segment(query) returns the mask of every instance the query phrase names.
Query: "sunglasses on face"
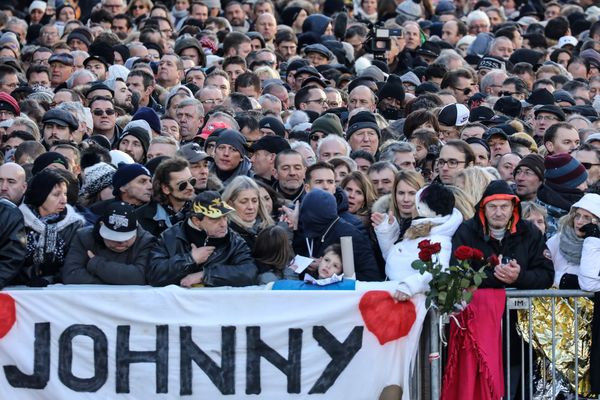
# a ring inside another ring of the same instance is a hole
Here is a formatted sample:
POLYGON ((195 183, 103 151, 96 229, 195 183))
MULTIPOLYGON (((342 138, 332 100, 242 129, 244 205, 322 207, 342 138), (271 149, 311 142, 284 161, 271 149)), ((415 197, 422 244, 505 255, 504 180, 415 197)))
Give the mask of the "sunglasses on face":
POLYGON ((590 170, 593 166, 599 166, 600 164, 600 163, 592 163, 582 162, 581 164, 583 165, 586 170, 590 170))
POLYGON ((317 134, 313 134, 309 136, 310 141, 318 141, 325 137, 326 136, 322 136, 317 134))
POLYGON ((190 178, 189 180, 181 182, 178 185, 178 190, 180 191, 184 191, 187 187, 189 183, 193 189, 195 186, 197 181, 196 178, 190 178))
POLYGON ((100 109, 95 109, 94 108, 93 113, 95 116, 101 116, 105 114, 108 116, 111 116, 115 114, 115 110, 113 109, 108 109, 104 110, 100 109))
POLYGON ((462 92, 465 96, 469 96, 467 95, 471 94, 472 90, 471 88, 466 88, 462 89, 454 87, 454 89, 458 91, 462 91, 462 92))

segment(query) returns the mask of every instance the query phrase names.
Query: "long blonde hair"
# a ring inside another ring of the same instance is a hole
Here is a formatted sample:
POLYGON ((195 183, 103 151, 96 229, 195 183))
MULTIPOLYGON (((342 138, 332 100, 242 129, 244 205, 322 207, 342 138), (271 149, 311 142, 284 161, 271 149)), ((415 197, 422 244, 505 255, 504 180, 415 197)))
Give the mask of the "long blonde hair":
POLYGON ((466 195, 470 197, 472 203, 477 204, 481 199, 488 185, 494 178, 483 168, 477 166, 473 166, 464 169, 457 174, 457 178, 462 177, 464 180, 464 188, 462 188, 466 195))
POLYGON ((397 173, 394 180, 393 189, 390 195, 391 197, 391 202, 393 206, 393 211, 395 216, 398 220, 402 219, 400 214, 396 196, 397 186, 402 180, 412 187, 417 191, 421 189, 425 184, 424 179, 421 174, 415 171, 406 170, 402 170, 397 173))
MULTIPOLYGON (((234 207, 233 203, 237 198, 242 190, 254 190, 258 198, 258 208, 257 219, 260 219, 260 229, 263 229, 274 224, 272 217, 269 214, 264 203, 261 198, 259 188, 255 181, 246 176, 238 176, 232 180, 230 184, 226 187, 222 195, 223 201, 234 207)), ((243 227, 248 227, 248 223, 244 222, 236 212, 228 213, 229 220, 243 227)))
POLYGON ((455 208, 460 211, 463 217, 463 220, 467 220, 472 218, 475 214, 475 203, 467 193, 460 188, 452 185, 446 186, 453 192, 455 199, 455 208))

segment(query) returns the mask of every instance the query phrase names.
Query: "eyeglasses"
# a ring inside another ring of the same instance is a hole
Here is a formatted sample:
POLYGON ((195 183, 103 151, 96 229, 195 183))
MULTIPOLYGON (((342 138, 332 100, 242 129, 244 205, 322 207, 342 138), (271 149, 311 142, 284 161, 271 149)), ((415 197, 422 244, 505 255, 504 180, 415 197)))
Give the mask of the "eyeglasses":
POLYGON ((517 177, 519 175, 523 175, 529 177, 535 176, 536 174, 535 172, 529 169, 521 168, 519 168, 519 169, 515 171, 515 177, 517 177))
POLYGON ((318 134, 313 134, 309 136, 310 141, 318 141, 324 138, 327 135, 322 136, 318 134))
POLYGON ((472 90, 471 88, 465 88, 463 89, 455 87, 451 87, 455 90, 460 91, 466 96, 469 96, 467 95, 471 94, 472 90))
POLYGON ((591 169, 594 166, 599 166, 600 164, 600 163, 593 163, 581 162, 581 163, 584 167, 587 170, 591 169))
POLYGON ((312 100, 306 100, 305 103, 307 103, 314 102, 322 105, 326 105, 327 103, 327 99, 314 99, 312 100))
POLYGON ((556 121, 560 120, 558 118, 554 116, 544 115, 539 115, 535 117, 536 122, 537 121, 556 121))
POLYGON ((95 109, 92 111, 95 116, 101 116, 105 114, 108 116, 111 116, 115 114, 117 112, 113 109, 108 109, 104 110, 100 109, 95 109))
POLYGON ((183 191, 187 188, 188 184, 191 185, 192 188, 194 188, 197 182, 196 178, 191 177, 189 180, 178 183, 178 189, 179 191, 183 191))
POLYGON ((223 100, 221 99, 205 99, 207 100, 202 100, 201 103, 206 104, 222 104, 223 102, 223 100))
POLYGON ((136 9, 145 9, 145 6, 143 5, 135 5, 131 7, 131 8, 135 10, 136 9))
POLYGON ((459 164, 463 164, 467 162, 465 161, 460 161, 455 159, 451 159, 447 160, 439 158, 437 161, 437 168, 441 168, 446 164, 449 166, 447 167, 452 169, 458 167, 459 164))

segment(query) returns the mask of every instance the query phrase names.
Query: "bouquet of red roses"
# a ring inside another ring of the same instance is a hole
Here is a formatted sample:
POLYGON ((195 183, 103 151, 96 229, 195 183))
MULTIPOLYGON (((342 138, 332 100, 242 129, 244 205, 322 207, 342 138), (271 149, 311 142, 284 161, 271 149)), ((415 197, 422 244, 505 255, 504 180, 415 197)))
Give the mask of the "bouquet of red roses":
POLYGON ((484 260, 484 255, 480 250, 466 246, 459 246, 454 253, 455 258, 459 261, 459 265, 453 265, 445 269, 439 261, 439 254, 441 250, 441 243, 432 243, 428 240, 424 240, 418 243, 419 253, 419 259, 412 262, 412 267, 422 274, 427 272, 431 274, 430 290, 427 295, 426 306, 428 307, 433 303, 442 314, 460 311, 472 300, 474 290, 479 287, 486 276, 484 270, 487 264, 476 271, 470 264, 474 261, 480 262, 484 260))

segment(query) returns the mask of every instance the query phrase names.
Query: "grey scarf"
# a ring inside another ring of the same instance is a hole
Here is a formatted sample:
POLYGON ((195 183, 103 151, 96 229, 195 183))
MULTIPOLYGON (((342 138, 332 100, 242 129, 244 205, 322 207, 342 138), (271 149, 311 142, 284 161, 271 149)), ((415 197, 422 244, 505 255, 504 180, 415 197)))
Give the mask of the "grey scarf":
POLYGON ((573 227, 569 226, 565 226, 561 231, 560 236, 559 248, 560 252, 565 258, 571 264, 579 266, 582 252, 582 248, 584 239, 577 236, 573 227))

